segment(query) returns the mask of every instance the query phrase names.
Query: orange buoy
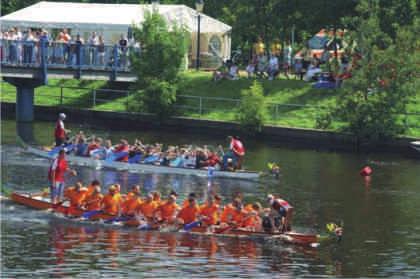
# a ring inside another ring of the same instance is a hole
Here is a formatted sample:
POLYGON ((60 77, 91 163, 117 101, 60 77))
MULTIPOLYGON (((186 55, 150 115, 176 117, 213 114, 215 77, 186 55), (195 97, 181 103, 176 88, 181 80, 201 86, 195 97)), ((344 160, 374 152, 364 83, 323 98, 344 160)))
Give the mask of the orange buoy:
POLYGON ((372 167, 366 166, 360 171, 360 175, 363 176, 370 176, 372 174, 373 170, 370 168, 372 167))

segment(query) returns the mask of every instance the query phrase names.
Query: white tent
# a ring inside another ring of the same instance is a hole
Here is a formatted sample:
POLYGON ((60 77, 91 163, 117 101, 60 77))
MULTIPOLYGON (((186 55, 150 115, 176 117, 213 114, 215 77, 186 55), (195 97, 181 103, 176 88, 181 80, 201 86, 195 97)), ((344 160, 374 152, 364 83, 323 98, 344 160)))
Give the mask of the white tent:
MULTIPOLYGON (((115 42, 119 38, 121 34, 127 34, 128 28, 134 24, 141 24, 147 11, 151 12, 154 8, 166 19, 169 24, 183 25, 192 33, 192 50, 196 49, 197 13, 195 10, 184 5, 147 5, 125 4, 105 4, 83 3, 55 2, 45 2, 43 1, 0 18, 0 23, 3 30, 7 28, 16 27, 21 29, 28 28, 43 28, 48 30, 66 28, 71 30, 72 34, 79 33, 86 38, 90 32, 95 31, 103 35, 107 42, 115 42)), ((230 58, 230 39, 231 27, 215 19, 201 13, 200 35, 201 52, 212 52, 221 58, 230 58), (216 41, 220 42, 219 46, 216 45, 217 49, 210 43, 216 41)), ((193 51, 192 56, 195 56, 193 51)))

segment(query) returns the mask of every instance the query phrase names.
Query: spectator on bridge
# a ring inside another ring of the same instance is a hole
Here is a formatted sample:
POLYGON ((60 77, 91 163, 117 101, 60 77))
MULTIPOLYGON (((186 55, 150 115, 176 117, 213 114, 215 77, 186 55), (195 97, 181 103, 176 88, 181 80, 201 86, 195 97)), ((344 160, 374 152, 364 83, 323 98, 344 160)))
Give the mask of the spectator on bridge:
POLYGON ((105 47, 102 35, 99 35, 97 47, 98 57, 98 61, 99 65, 104 66, 105 62, 105 47))
POLYGON ((76 61, 76 65, 81 65, 83 60, 83 53, 82 53, 84 42, 83 38, 81 38, 80 34, 78 34, 76 35, 75 46, 75 51, 76 61))
POLYGON ((63 38, 65 37, 63 32, 60 32, 57 37, 55 41, 54 43, 53 41, 53 63, 59 64, 63 64, 64 62, 64 50, 66 43, 65 39, 63 38))
POLYGON ((34 44, 34 37, 31 29, 28 29, 28 30, 25 37, 23 48, 23 63, 27 65, 32 63, 34 44))
POLYGON ((8 33, 9 47, 9 53, 8 57, 9 63, 14 64, 18 63, 17 62, 17 57, 18 53, 16 41, 17 38, 14 28, 10 29, 8 33))
POLYGON ((89 39, 88 44, 89 44, 88 63, 91 65, 95 65, 96 63, 96 57, 97 47, 99 43, 99 40, 97 35, 95 31, 93 31, 89 39))
POLYGON ((67 61, 67 64, 71 64, 71 47, 70 43, 72 38, 71 37, 67 29, 63 29, 62 33, 63 33, 62 39, 64 44, 63 45, 63 57, 64 61, 67 61))
POLYGON ((128 47, 128 42, 124 35, 125 34, 121 34, 120 41, 119 39, 120 55, 120 66, 124 68, 125 68, 126 64, 128 47))

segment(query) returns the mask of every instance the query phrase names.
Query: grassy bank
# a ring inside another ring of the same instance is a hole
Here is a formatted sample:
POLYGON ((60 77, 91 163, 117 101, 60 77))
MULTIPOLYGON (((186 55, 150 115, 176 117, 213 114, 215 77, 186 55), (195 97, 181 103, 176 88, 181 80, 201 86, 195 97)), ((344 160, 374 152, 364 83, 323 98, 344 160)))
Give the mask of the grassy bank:
MULTIPOLYGON (((336 96, 340 91, 320 89, 315 89, 308 83, 293 79, 288 80, 283 78, 272 81, 266 80, 262 81, 267 102, 279 105, 269 105, 266 117, 268 124, 304 128, 315 128, 317 114, 325 113, 326 107, 334 105, 336 96)), ((177 97, 181 108, 177 111, 179 115, 207 119, 233 121, 235 116, 234 108, 238 105, 233 99, 241 98, 241 91, 250 87, 252 81, 244 78, 234 81, 224 80, 217 82, 211 81, 211 73, 205 72, 188 72, 183 75, 181 87, 182 96, 177 97), (196 97, 182 97, 186 95, 196 97)), ((127 98, 126 93, 120 92, 100 91, 105 88, 127 90, 126 86, 119 84, 108 84, 101 81, 51 80, 49 86, 40 87, 36 89, 35 100, 35 105, 49 105, 53 106, 60 105, 101 110, 126 111, 128 103, 133 101, 131 96, 127 98), (82 87, 87 89, 72 89, 64 88, 61 95, 61 89, 56 86, 69 87, 82 87), (93 89, 95 89, 96 100, 93 101, 93 89)), ((16 102, 16 93, 14 87, 4 82, 1 85, 1 101, 16 102)), ((408 112, 420 112, 420 91, 414 98, 408 108, 408 112)), ((420 126, 420 115, 411 115, 402 119, 410 126, 420 126)), ((420 128, 411 128, 407 130, 406 135, 420 137, 420 128)), ((344 124, 333 120, 332 130, 340 129, 344 124)))

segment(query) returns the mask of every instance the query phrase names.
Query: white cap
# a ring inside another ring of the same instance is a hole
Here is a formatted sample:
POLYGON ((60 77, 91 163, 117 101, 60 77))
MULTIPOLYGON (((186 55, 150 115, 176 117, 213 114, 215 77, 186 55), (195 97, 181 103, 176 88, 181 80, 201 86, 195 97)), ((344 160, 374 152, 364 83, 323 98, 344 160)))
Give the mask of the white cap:
POLYGON ((64 120, 66 117, 67 116, 63 113, 60 113, 59 116, 60 119, 64 120))
POLYGON ((267 200, 271 205, 274 201, 274 196, 272 194, 268 194, 270 195, 267 195, 267 200))

